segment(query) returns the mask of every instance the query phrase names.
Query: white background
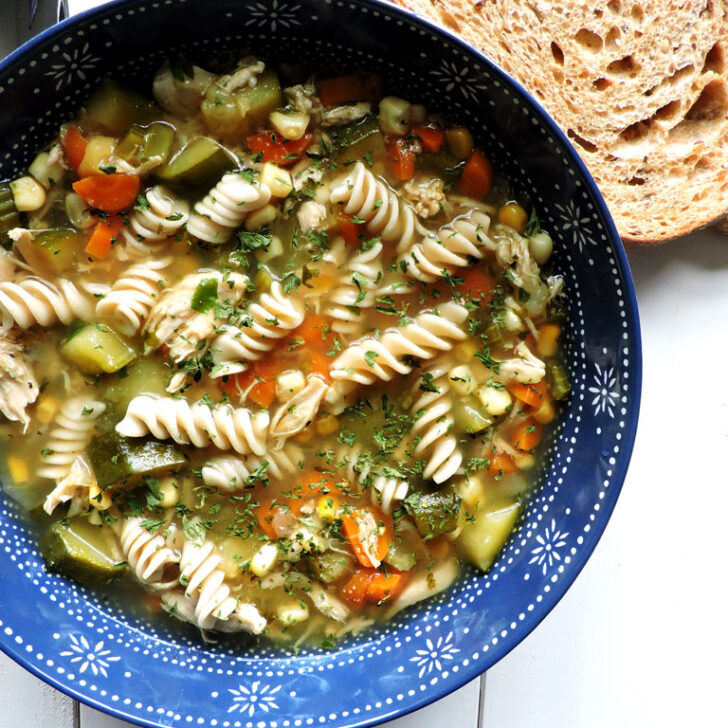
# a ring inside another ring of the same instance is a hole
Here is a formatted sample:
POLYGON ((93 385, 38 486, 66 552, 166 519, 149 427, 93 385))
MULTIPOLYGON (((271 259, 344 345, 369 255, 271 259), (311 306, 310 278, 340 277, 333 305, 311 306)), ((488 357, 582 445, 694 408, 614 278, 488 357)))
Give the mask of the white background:
MULTIPOLYGON (((629 474, 611 521, 595 553, 570 591, 532 635, 484 676, 433 706, 387 725, 391 728, 525 728, 627 728, 728 725, 725 695, 728 685, 728 616, 726 612, 726 515, 728 511, 728 479, 725 461, 728 450, 728 237, 704 230, 658 248, 629 251, 643 328, 644 372, 641 422, 629 474)), ((0 654, 0 728, 123 728, 129 725, 81 706, 52 690, 0 654)), ((69 0, 72 12, 101 3, 93 0, 69 0)))

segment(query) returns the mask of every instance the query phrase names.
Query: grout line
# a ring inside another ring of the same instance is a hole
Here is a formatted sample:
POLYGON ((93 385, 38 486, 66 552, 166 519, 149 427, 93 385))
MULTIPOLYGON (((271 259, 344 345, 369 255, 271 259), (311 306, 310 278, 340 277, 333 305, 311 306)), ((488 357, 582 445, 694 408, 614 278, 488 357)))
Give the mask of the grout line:
POLYGON ((484 707, 485 701, 486 679, 486 673, 483 673, 480 678, 479 700, 478 702, 477 719, 476 728, 484 728, 484 707))

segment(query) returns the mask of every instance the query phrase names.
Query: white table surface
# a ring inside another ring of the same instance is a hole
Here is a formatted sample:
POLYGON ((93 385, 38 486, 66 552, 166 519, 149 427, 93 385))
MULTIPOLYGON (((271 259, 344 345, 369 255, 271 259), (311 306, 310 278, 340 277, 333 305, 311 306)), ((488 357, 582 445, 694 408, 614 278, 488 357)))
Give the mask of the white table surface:
MULTIPOLYGON (((728 452, 728 237, 704 230, 659 248, 629 251, 643 328, 644 376, 641 420, 631 467, 614 515, 596 551, 573 587, 533 634, 480 679, 426 709, 388 724, 388 728, 519 728, 536 725, 543 728, 728 726, 724 696, 728 674, 728 620, 724 616, 725 572, 723 554, 728 508, 728 479, 722 459, 728 452)), ((45 685, 0 654, 0 728, 126 728, 130 725, 78 704, 45 685)), ((72 13, 101 3, 97 0, 68 0, 72 13)))

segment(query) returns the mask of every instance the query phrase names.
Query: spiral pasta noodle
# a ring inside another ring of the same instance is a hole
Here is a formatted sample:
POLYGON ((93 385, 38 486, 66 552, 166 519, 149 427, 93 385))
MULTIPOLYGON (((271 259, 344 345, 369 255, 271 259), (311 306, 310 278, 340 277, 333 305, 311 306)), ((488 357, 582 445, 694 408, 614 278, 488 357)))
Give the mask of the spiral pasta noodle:
POLYGON ((467 308, 450 300, 439 307, 437 311, 421 313, 407 324, 398 328, 385 331, 380 338, 367 337, 349 346, 334 360, 330 374, 333 379, 368 385, 379 379, 389 381, 397 374, 406 375, 412 370, 412 366, 401 359, 405 356, 428 360, 440 352, 449 351, 455 341, 466 339, 466 334, 460 326, 468 316, 467 308))
POLYGON ((482 259, 486 247, 493 249, 496 245, 487 237, 491 219, 482 212, 474 211, 468 215, 459 217, 434 232, 429 233, 399 256, 400 268, 406 270, 406 275, 424 282, 433 282, 455 268, 469 266, 471 259, 482 259))
POLYGON ((132 265, 116 281, 107 295, 96 306, 96 315, 111 321, 119 332, 127 336, 133 336, 139 331, 161 291, 167 284, 167 279, 161 271, 168 267, 172 260, 170 256, 159 260, 152 259, 132 265))
POLYGON ((187 539, 183 547, 180 562, 180 583, 185 589, 185 596, 194 601, 194 613, 195 623, 202 629, 220 628, 215 623, 230 620, 240 624, 240 629, 259 635, 268 623, 253 604, 239 604, 225 580, 225 573, 219 567, 222 560, 221 556, 215 552, 215 546, 209 541, 205 541, 200 545, 187 539))
POLYGON ((75 319, 86 321, 93 319, 97 301, 88 293, 69 280, 59 279, 53 282, 34 276, 29 276, 16 281, 5 281, 0 283, 0 312, 2 316, 2 325, 0 332, 8 331, 14 324, 25 329, 37 324, 43 326, 51 326, 59 322, 69 324, 75 319))
POLYGON ((242 490, 247 486, 252 475, 259 469, 264 468, 264 478, 269 474, 278 480, 297 472, 304 456, 301 451, 294 443, 286 442, 285 446, 278 450, 270 450, 262 456, 250 455, 245 457, 229 456, 222 456, 210 459, 202 468, 201 472, 203 481, 206 485, 215 487, 224 492, 234 492, 242 490))
POLYGON ((347 175, 332 184, 330 199, 332 203, 344 205, 343 210, 345 214, 365 221, 369 232, 380 235, 383 242, 398 241, 398 251, 404 251, 414 244, 418 235, 425 235, 427 231, 419 220, 411 205, 404 203, 398 195, 382 180, 378 179, 368 170, 362 162, 357 162, 347 175))
POLYGON ((43 464, 38 470, 38 477, 60 480, 67 474, 74 460, 83 453, 93 434, 96 421, 105 410, 105 404, 90 397, 76 397, 65 402, 56 416, 53 426, 45 442, 43 464))
POLYGON ((233 450, 244 455, 252 453, 261 456, 266 453, 266 440, 269 418, 266 412, 254 414, 247 408, 234 408, 228 404, 212 408, 200 402, 192 404, 184 400, 169 397, 157 398, 145 395, 132 398, 122 421, 117 424, 116 431, 125 437, 141 437, 150 434, 159 439, 171 439, 180 444, 190 444, 199 448, 213 446, 221 450, 233 450))
POLYGON ((170 238, 180 231, 189 219, 189 206, 187 202, 179 198, 163 185, 155 185, 145 192, 146 205, 137 206, 130 219, 128 227, 124 229, 123 236, 128 257, 134 260, 141 260, 157 254, 170 238))
POLYGON ((241 327, 224 325, 212 344, 213 360, 219 367, 215 372, 216 377, 237 373, 245 369, 245 362, 256 360, 273 348, 277 341, 303 322, 305 312, 302 304, 284 294, 280 282, 274 281, 269 292, 263 293, 257 302, 251 303, 247 310, 246 324, 241 327))
POLYGON ((422 371, 431 375, 431 386, 438 391, 423 391, 419 386, 419 379, 414 391, 417 396, 410 411, 415 415, 412 433, 418 439, 413 452, 415 457, 428 459, 422 475, 426 479, 431 479, 438 484, 444 482, 453 476, 461 466, 463 458, 455 436, 451 434, 454 423, 448 375, 451 367, 447 359, 422 371))
POLYGON ((357 446, 354 450, 340 451, 337 460, 346 464, 346 471, 347 479, 352 483, 357 483, 363 487, 370 488, 372 502, 380 507, 386 514, 391 514, 398 504, 406 498, 409 491, 409 485, 407 481, 399 478, 386 476, 373 471, 371 459, 367 457, 362 457, 360 450, 357 446))
POLYGON ((248 213, 264 206, 270 200, 271 192, 267 185, 247 181, 241 174, 233 172, 224 175, 218 184, 200 201, 195 204, 194 211, 187 224, 187 231, 197 239, 216 244, 226 243, 234 230, 239 227, 248 213))
POLYGON ((151 532, 143 525, 145 520, 136 516, 125 520, 121 528, 120 541, 124 555, 136 578, 146 586, 156 591, 166 590, 176 585, 179 577, 180 551, 169 544, 175 536, 176 526, 171 524, 166 535, 151 532))

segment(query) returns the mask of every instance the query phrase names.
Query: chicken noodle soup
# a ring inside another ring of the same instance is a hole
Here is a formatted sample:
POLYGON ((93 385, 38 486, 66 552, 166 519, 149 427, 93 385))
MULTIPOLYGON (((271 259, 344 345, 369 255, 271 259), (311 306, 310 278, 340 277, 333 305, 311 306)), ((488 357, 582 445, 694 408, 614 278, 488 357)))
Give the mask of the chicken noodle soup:
POLYGON ((7 487, 42 523, 41 547, 49 567, 87 584, 128 592, 134 581, 152 595, 144 603, 208 632, 262 633, 280 642, 328 643, 449 588, 464 562, 487 571, 518 521, 523 497, 534 483, 543 438, 570 386, 560 355, 564 317, 562 279, 546 272, 554 243, 532 211, 509 199, 508 188, 467 130, 399 97, 383 95, 381 78, 364 74, 307 80, 282 78, 271 65, 249 56, 228 74, 218 76, 179 60, 158 70, 151 99, 107 79, 21 178, 0 186, 1 281, 0 398, 6 447, 7 487))

